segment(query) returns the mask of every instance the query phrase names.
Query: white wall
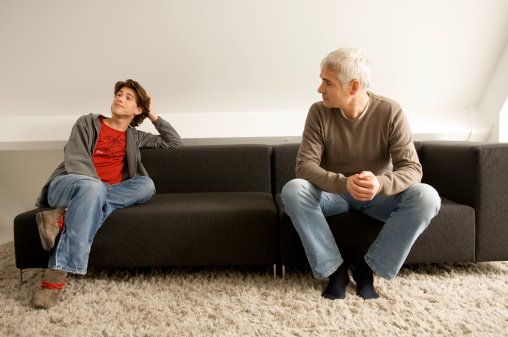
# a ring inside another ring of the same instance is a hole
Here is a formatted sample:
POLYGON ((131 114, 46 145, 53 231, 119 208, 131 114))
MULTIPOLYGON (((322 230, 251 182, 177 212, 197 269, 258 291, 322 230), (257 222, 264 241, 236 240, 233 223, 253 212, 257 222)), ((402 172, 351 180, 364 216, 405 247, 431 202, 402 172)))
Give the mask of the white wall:
POLYGON ((13 240, 13 221, 15 216, 21 212, 35 208, 34 205, 41 188, 54 168, 63 160, 63 150, 40 150, 6 151, 0 151, 0 243, 13 240))
POLYGON ((501 55, 496 67, 480 101, 479 105, 484 113, 482 119, 488 124, 492 124, 492 132, 488 140, 495 142, 499 141, 508 142, 508 131, 507 127, 508 121, 508 107, 507 103, 508 95, 508 43, 507 43, 503 53, 501 55))
MULTIPOLYGON (((71 121, 80 115, 91 112, 108 113, 114 81, 131 77, 140 81, 152 94, 157 111, 175 123, 183 138, 230 137, 239 134, 248 137, 300 136, 307 108, 320 98, 316 91, 319 81, 319 62, 329 52, 341 46, 362 47, 370 55, 373 69, 372 91, 398 100, 406 110, 416 134, 437 138, 461 138, 471 133, 472 111, 482 96, 486 85, 508 40, 508 0, 430 0, 426 1, 380 0, 347 1, 343 0, 262 0, 256 1, 222 0, 75 1, 57 0, 1 0, 0 5, 0 44, 2 59, 0 63, 0 117, 9 117, 10 127, 0 135, 0 144, 24 141, 65 141, 71 121)), ((478 131, 485 133, 490 125, 478 131)))
POLYGON ((497 139, 500 142, 508 143, 508 95, 504 103, 501 111, 499 115, 499 124, 498 129, 499 134, 497 139))

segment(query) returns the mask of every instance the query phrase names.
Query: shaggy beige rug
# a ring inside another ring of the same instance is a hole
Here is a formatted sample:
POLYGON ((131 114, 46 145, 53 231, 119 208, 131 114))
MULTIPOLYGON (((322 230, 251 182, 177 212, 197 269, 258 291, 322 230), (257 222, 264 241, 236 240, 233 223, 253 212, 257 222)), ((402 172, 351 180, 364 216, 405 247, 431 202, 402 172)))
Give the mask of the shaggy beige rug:
POLYGON ((68 285, 61 295, 61 302, 53 309, 46 311, 32 309, 29 304, 31 294, 40 282, 41 270, 27 270, 23 272, 24 282, 20 285, 19 272, 14 265, 13 242, 0 245, 0 332, 2 336, 217 336, 508 336, 508 262, 442 265, 416 265, 404 268, 394 281, 389 282, 379 278, 375 280, 380 296, 378 300, 364 301, 355 295, 354 283, 349 284, 346 300, 332 301, 322 299, 320 295, 326 281, 315 280, 307 271, 290 270, 284 279, 274 280, 269 269, 261 270, 226 268, 189 268, 145 270, 141 271, 125 270, 92 271, 84 277, 71 277, 68 285))

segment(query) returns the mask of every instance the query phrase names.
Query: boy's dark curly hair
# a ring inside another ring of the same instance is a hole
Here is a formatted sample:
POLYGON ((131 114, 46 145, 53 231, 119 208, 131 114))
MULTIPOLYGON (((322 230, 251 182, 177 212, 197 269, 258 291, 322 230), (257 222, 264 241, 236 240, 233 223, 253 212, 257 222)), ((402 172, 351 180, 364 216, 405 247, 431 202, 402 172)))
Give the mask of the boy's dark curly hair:
POLYGON ((137 106, 142 109, 142 113, 138 115, 134 116, 133 120, 131 121, 130 126, 135 127, 141 124, 146 117, 148 116, 150 104, 150 98, 143 87, 136 81, 131 79, 127 79, 126 81, 119 81, 115 83, 114 91, 115 97, 119 90, 125 87, 132 89, 135 93, 137 106))

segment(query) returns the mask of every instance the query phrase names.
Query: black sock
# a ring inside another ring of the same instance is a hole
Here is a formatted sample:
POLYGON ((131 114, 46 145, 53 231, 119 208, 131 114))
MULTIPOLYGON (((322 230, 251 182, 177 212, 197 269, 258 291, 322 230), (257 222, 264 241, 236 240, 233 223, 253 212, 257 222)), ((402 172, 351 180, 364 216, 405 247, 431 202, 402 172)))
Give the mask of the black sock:
POLYGON ((363 258, 358 263, 353 266, 353 279, 355 280, 357 287, 356 294, 366 300, 369 299, 375 299, 379 297, 379 295, 374 288, 373 279, 373 272, 363 258))
POLYGON ((346 292, 346 287, 350 281, 348 273, 348 267, 345 262, 335 271, 335 272, 331 274, 329 278, 329 282, 326 288, 322 294, 323 297, 331 300, 340 299, 344 299, 346 292))

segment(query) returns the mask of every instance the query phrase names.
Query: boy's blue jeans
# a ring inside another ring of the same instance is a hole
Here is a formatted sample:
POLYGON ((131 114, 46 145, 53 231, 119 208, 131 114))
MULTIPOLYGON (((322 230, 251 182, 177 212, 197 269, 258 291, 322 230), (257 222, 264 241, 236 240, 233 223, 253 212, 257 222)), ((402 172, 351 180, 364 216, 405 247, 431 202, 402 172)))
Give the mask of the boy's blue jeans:
POLYGON ((377 238, 371 245, 364 259, 372 270, 383 277, 390 280, 396 277, 410 250, 415 241, 428 225, 433 217, 437 215, 441 204, 440 198, 436 190, 429 185, 418 183, 413 185, 403 192, 392 196, 376 195, 372 201, 357 201, 349 193, 339 194, 324 192, 306 180, 302 179, 293 179, 282 188, 282 197, 287 213, 291 219, 300 237, 313 273, 316 278, 325 278, 331 275, 344 262, 325 217, 339 214, 350 211, 360 212, 385 223, 377 238))
POLYGON ((135 177, 114 185, 107 184, 98 179, 82 175, 68 174, 55 177, 51 182, 48 189, 48 203, 53 208, 67 208, 62 232, 54 253, 47 267, 77 274, 86 274, 91 245, 98 230, 112 211, 130 206, 147 202, 155 194, 155 187, 153 182, 149 177, 143 176, 135 177))

